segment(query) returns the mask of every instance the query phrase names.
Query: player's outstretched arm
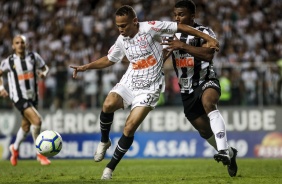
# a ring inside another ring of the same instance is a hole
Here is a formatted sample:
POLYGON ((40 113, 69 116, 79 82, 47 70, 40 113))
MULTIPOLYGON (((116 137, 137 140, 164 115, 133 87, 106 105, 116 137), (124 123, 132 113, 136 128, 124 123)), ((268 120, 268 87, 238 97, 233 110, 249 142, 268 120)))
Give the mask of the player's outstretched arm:
POLYGON ((3 73, 1 69, 0 72, 0 96, 5 98, 6 97, 8 96, 8 93, 5 89, 3 83, 2 75, 3 73))
POLYGON ((205 61, 211 62, 214 56, 215 50, 206 46, 206 43, 203 44, 202 47, 198 47, 192 46, 181 41, 175 36, 174 35, 174 39, 164 39, 161 45, 166 45, 165 49, 167 54, 165 55, 165 59, 167 59, 173 50, 182 50, 199 59, 205 61))
POLYGON ((187 33, 188 34, 198 37, 202 38, 207 41, 206 45, 211 48, 213 48, 217 51, 219 51, 219 44, 218 40, 217 40, 214 38, 192 27, 184 24, 178 24, 178 31, 187 33))
POLYGON ((116 63, 109 60, 107 56, 105 56, 97 60, 92 62, 85 65, 77 66, 69 65, 71 66, 69 67, 74 69, 73 74, 73 78, 76 78, 77 77, 77 73, 79 72, 83 72, 87 70, 94 69, 100 69, 105 68, 111 66, 116 63))

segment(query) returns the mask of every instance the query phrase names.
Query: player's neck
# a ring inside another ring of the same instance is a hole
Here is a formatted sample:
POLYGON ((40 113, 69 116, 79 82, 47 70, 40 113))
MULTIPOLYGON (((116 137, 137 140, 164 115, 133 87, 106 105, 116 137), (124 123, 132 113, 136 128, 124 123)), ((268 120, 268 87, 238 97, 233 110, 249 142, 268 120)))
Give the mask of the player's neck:
POLYGON ((25 56, 25 52, 15 52, 15 56, 16 55, 20 58, 24 58, 25 56))
POLYGON ((139 31, 139 23, 137 23, 136 28, 131 36, 128 37, 133 38, 134 38, 139 31))

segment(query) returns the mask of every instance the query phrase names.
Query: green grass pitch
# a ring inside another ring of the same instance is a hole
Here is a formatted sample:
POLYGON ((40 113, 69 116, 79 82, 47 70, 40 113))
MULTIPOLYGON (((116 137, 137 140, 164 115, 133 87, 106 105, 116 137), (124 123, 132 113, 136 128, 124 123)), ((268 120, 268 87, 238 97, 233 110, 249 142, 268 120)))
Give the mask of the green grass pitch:
POLYGON ((123 159, 115 170, 112 180, 108 181, 100 180, 103 169, 109 160, 105 160, 99 163, 97 163, 92 160, 67 160, 53 159, 51 165, 47 166, 41 166, 36 160, 19 160, 16 167, 11 166, 9 161, 0 161, 0 183, 7 184, 46 184, 93 184, 105 183, 118 184, 203 184, 263 184, 282 184, 282 159, 239 159, 237 161, 239 169, 236 177, 230 178, 227 172, 227 168, 211 159, 123 159))

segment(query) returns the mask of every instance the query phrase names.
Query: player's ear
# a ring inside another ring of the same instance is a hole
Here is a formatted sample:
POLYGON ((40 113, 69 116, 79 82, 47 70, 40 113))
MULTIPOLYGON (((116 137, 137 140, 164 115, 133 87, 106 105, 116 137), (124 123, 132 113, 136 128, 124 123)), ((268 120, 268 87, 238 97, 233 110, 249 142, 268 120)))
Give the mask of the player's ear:
POLYGON ((133 20, 135 26, 136 25, 138 24, 138 20, 136 16, 133 20))
POLYGON ((191 14, 190 23, 192 26, 194 24, 195 14, 191 14))

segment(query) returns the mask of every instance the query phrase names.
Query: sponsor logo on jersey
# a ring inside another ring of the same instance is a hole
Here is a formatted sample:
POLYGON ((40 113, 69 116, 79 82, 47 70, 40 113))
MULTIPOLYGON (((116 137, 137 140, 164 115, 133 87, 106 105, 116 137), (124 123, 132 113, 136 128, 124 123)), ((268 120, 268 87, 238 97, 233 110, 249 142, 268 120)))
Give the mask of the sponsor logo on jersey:
POLYGON ((155 25, 156 22, 154 21, 148 21, 148 24, 153 25, 155 25))
POLYGON ((185 67, 193 67, 194 65, 194 57, 189 57, 185 58, 182 59, 178 58, 175 59, 176 65, 176 66, 180 68, 185 67))
POLYGON ((144 89, 149 88, 152 82, 152 81, 144 79, 133 78, 132 81, 133 87, 136 89, 144 89))
POLYGON ((33 78, 34 78, 34 74, 31 72, 27 73, 19 75, 18 76, 18 80, 27 80, 33 78))
POLYGON ((173 30, 171 29, 162 29, 154 27, 151 28, 151 29, 157 32, 166 33, 173 33, 173 30))
POLYGON ((155 65, 157 62, 157 60, 153 57, 155 56, 151 55, 145 59, 143 59, 139 60, 132 64, 133 65, 133 69, 136 70, 148 68, 155 65))
POLYGON ((152 52, 147 52, 149 53, 145 53, 135 56, 133 55, 129 55, 129 59, 132 60, 138 59, 141 58, 146 57, 152 54, 150 53, 152 52))

